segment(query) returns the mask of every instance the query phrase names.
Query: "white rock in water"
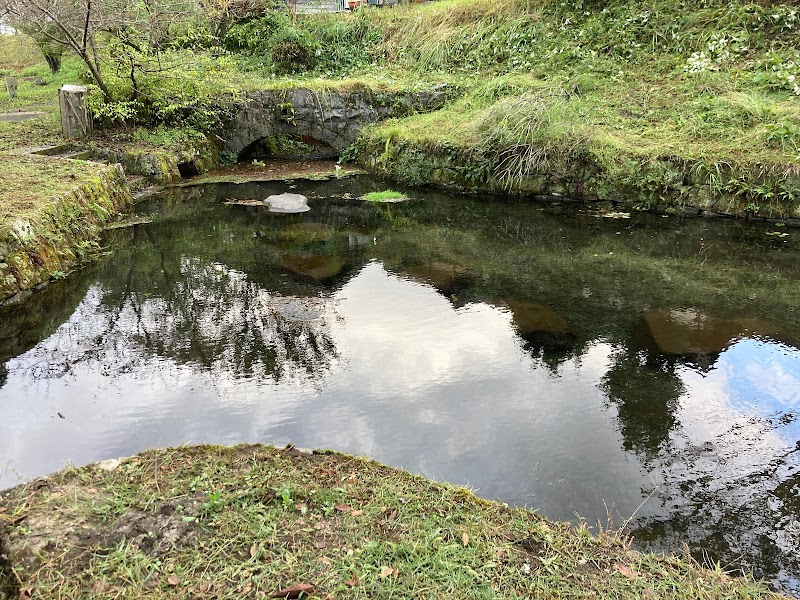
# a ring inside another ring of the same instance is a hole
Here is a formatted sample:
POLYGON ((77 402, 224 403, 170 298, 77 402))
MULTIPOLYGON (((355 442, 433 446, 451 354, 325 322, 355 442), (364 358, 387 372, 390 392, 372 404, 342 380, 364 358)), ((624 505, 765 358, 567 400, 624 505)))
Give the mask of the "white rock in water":
POLYGON ((269 208, 270 212, 281 213, 301 213, 311 210, 307 203, 308 199, 304 195, 293 193, 284 193, 277 195, 272 195, 266 198, 264 202, 269 208))

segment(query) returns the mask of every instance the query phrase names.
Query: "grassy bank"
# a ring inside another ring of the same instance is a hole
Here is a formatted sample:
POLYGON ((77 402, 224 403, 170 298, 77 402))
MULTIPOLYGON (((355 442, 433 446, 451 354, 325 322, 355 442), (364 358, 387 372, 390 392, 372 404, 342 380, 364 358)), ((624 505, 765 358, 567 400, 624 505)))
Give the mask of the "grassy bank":
POLYGON ((121 170, 115 167, 73 160, 56 160, 38 156, 12 156, 0 154, 0 181, 4 189, 0 197, 0 302, 18 294, 29 294, 31 288, 64 276, 66 272, 99 249, 98 241, 101 228, 131 205, 131 197, 121 170))
POLYGON ((459 73, 465 94, 445 109, 376 126, 367 133, 355 155, 380 172, 413 184, 436 178, 438 182, 591 198, 634 199, 643 207, 663 201, 712 207, 714 198, 724 196, 738 205, 733 212, 775 216, 795 213, 800 190, 800 130, 798 86, 797 11, 790 4, 771 3, 768 7, 742 2, 687 2, 543 3, 521 0, 502 2, 450 0, 428 5, 413 14, 399 14, 383 49, 411 71, 459 73), (453 168, 449 174, 440 174, 442 163, 453 168))
MULTIPOLYGON (((209 23, 175 26, 175 42, 158 55, 164 70, 154 69, 141 74, 139 96, 132 101, 130 83, 107 58, 106 77, 116 102, 106 105, 95 100, 96 115, 106 125, 101 137, 107 144, 164 146, 214 126, 226 105, 251 90, 275 88, 410 90, 446 83, 454 100, 443 109, 370 127, 348 156, 386 176, 411 184, 440 183, 497 190, 631 201, 641 207, 687 205, 718 213, 780 218, 800 217, 800 52, 795 41, 800 30, 800 14, 791 2, 766 3, 677 0, 549 3, 538 0, 443 0, 424 5, 362 11, 346 15, 310 15, 294 19, 274 14, 254 15, 216 35, 209 23), (285 61, 287 47, 294 59, 285 61)), ((33 125, 0 125, 0 144, 13 147, 23 135, 45 141, 50 120, 33 125)), ((65 59, 65 73, 44 79, 55 82, 84 76, 75 59, 65 59)), ((25 66, 5 60, 6 71, 42 74, 43 64, 25 66)), ((46 92, 28 89, 29 100, 46 92)))
POLYGON ((300 588, 319 598, 503 598, 517 597, 680 598, 778 598, 756 583, 730 577, 680 558, 666 558, 630 551, 625 540, 609 531, 594 536, 585 528, 550 522, 529 511, 479 499, 466 489, 439 484, 356 457, 258 446, 241 446, 232 448, 202 447, 150 451, 121 462, 68 470, 5 492, 0 498, 0 544, 7 559, 3 565, 2 592, 6 598, 186 598, 297 597, 300 588))

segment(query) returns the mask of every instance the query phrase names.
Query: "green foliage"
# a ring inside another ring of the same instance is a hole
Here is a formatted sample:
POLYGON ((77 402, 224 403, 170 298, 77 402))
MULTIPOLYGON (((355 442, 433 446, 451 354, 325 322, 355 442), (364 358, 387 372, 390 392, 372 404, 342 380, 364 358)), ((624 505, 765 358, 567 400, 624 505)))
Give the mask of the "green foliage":
POLYGON ((341 16, 316 16, 309 19, 302 24, 318 42, 319 50, 317 71, 328 76, 339 76, 355 73, 368 67, 376 60, 375 54, 384 38, 384 32, 371 18, 372 11, 366 9, 357 11, 353 14, 341 16))
POLYGON ((766 124, 765 139, 769 144, 783 149, 800 150, 800 125, 787 121, 785 122, 766 124))
POLYGON ((206 501, 201 504, 201 508, 203 515, 207 518, 212 518, 223 510, 226 504, 221 490, 214 490, 213 492, 209 493, 206 501))
POLYGON ((295 26, 286 10, 273 10, 261 17, 233 25, 226 34, 223 44, 228 50, 245 52, 260 59, 257 67, 264 67, 266 63, 274 73, 283 74, 307 71, 314 67, 319 53, 319 46, 309 31, 295 26))
POLYGON ((316 62, 318 47, 314 40, 308 32, 294 29, 288 29, 275 36, 270 56, 276 73, 281 74, 300 72, 310 70, 316 62))
POLYGON ((244 51, 254 55, 267 56, 274 47, 276 38, 293 29, 291 19, 286 11, 273 11, 261 17, 233 25, 228 31, 223 41, 224 48, 233 51, 244 51))

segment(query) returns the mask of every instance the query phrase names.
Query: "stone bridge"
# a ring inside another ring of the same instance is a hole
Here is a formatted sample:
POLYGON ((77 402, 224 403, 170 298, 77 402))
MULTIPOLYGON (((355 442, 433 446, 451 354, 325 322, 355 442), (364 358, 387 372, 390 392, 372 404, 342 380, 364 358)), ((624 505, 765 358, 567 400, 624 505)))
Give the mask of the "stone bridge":
POLYGON ((223 121, 220 137, 224 140, 224 148, 239 158, 245 158, 250 150, 260 141, 278 136, 290 136, 312 145, 317 149, 315 156, 336 158, 355 141, 363 126, 389 118, 405 116, 417 112, 427 112, 441 108, 450 96, 451 89, 442 84, 428 90, 413 92, 396 92, 378 91, 366 88, 346 91, 321 91, 299 88, 284 90, 266 90, 249 92, 232 115, 223 121))

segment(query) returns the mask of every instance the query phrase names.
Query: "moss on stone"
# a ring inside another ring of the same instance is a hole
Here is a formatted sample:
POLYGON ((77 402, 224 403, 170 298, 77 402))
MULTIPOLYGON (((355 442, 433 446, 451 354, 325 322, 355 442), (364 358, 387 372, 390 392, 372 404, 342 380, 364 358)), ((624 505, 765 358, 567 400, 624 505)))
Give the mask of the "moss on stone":
MULTIPOLYGON (((36 167, 45 166, 51 179, 57 173, 62 175, 28 191, 25 202, 14 201, 7 192, 0 198, 0 206, 4 211, 4 217, 0 222, 0 301, 49 280, 54 273, 66 271, 96 248, 102 226, 113 219, 133 203, 121 167, 48 158, 17 157, 16 171, 23 167, 31 180, 36 180, 36 167), (61 194, 56 190, 59 183, 62 187, 61 194)), ((7 164, 16 164, 12 161, 4 157, 7 164)))

